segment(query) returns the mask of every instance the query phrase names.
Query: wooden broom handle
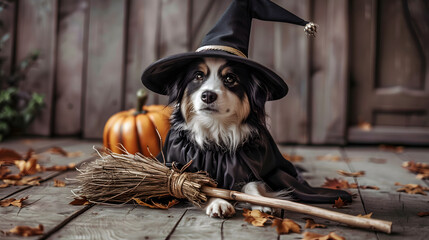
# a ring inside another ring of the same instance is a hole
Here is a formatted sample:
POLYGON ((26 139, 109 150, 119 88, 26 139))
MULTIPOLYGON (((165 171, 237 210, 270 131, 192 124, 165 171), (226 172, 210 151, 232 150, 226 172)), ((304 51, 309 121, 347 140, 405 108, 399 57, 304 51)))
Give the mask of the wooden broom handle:
POLYGON ((229 200, 233 200, 247 203, 275 208, 280 208, 286 210, 305 214, 315 216, 333 221, 347 224, 350 226, 375 230, 391 234, 392 222, 382 220, 359 217, 315 207, 291 201, 246 194, 241 192, 222 189, 205 186, 201 189, 207 196, 220 198, 229 200))

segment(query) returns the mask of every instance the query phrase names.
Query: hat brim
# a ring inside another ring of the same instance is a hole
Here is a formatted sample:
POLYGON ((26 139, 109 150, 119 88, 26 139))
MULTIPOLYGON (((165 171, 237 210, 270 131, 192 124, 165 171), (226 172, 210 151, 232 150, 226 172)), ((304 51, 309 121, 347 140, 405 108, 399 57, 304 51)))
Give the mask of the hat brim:
POLYGON ((276 100, 285 96, 288 91, 288 87, 281 77, 268 68, 254 61, 222 51, 211 50, 211 51, 182 53, 170 56, 159 60, 153 63, 144 70, 141 78, 143 85, 150 90, 159 94, 166 95, 168 94, 168 86, 177 80, 184 68, 192 61, 206 57, 212 57, 223 58, 229 61, 237 62, 249 66, 253 74, 264 84, 265 84, 270 94, 267 100, 276 100))

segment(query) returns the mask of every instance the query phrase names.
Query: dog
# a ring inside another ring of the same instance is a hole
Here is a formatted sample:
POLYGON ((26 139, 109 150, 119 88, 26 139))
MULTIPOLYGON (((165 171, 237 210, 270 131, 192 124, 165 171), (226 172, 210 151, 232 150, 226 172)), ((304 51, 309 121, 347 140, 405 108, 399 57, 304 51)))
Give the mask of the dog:
MULTIPOLYGON (((266 129, 266 117, 264 105, 270 95, 269 91, 252 73, 247 66, 234 62, 229 62, 222 58, 204 58, 190 63, 180 79, 169 89, 170 103, 175 106, 171 119, 171 132, 186 132, 188 142, 203 150, 213 149, 217 151, 225 151, 233 155, 239 149, 258 136, 261 131, 266 129)), ((244 185, 241 190, 247 194, 274 197, 284 196, 286 191, 270 192, 264 182, 258 181, 253 181, 252 172, 248 172, 249 179, 236 185, 244 185)), ((205 210, 210 217, 232 217, 235 213, 234 206, 226 200, 218 198, 211 198, 206 205, 205 210)), ((272 208, 256 206, 252 206, 252 209, 257 209, 266 212, 271 212, 272 208)))

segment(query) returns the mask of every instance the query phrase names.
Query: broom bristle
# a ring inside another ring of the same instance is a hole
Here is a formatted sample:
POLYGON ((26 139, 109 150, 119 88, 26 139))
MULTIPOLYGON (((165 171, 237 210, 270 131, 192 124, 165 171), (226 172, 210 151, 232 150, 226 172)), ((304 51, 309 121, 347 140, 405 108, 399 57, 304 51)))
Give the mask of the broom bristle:
POLYGON ((176 168, 171 169, 163 164, 153 157, 146 157, 139 153, 135 154, 131 154, 125 151, 123 154, 118 154, 106 149, 104 154, 99 154, 101 158, 87 164, 80 169, 80 173, 76 179, 79 183, 79 187, 74 192, 74 193, 95 203, 126 203, 132 200, 132 198, 138 198, 147 201, 148 199, 172 196, 178 198, 186 198, 194 204, 199 206, 203 203, 207 201, 207 196, 199 190, 204 186, 216 186, 215 181, 208 176, 205 172, 190 173, 176 168))

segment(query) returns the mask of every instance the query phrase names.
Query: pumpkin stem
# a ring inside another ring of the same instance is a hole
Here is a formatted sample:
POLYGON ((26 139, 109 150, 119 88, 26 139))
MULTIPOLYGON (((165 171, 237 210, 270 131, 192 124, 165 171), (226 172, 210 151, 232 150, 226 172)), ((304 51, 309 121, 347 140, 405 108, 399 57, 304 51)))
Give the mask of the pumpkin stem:
POLYGON ((142 88, 138 90, 136 94, 137 98, 136 111, 138 113, 144 113, 147 112, 143 110, 143 106, 146 104, 148 97, 147 91, 143 88, 142 88))

